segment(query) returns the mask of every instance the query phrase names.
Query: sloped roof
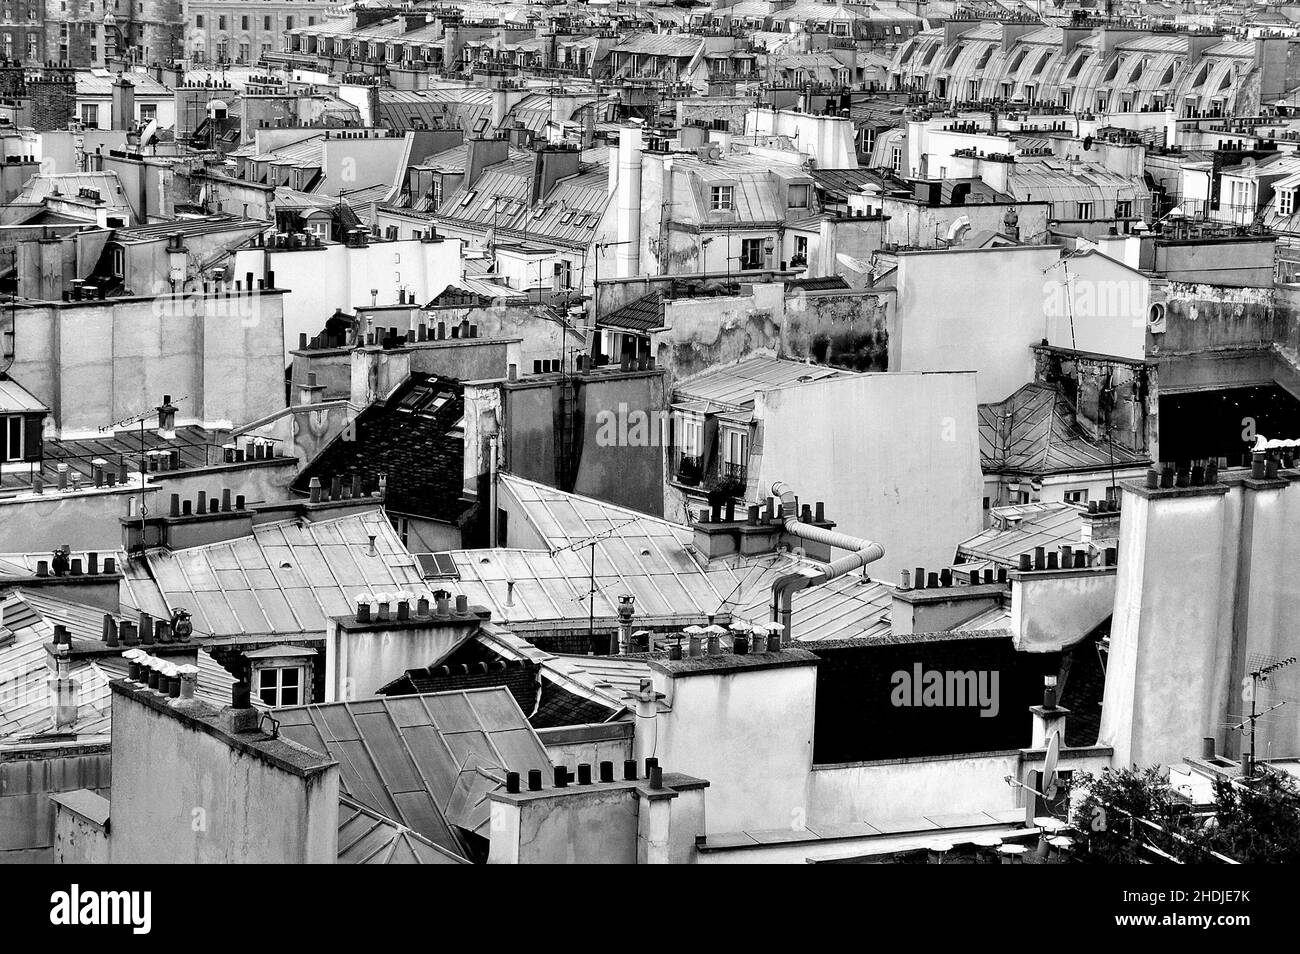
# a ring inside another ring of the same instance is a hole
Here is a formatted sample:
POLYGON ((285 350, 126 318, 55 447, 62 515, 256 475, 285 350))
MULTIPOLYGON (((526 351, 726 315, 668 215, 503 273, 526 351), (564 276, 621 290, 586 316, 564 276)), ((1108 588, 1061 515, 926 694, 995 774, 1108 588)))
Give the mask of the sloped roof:
POLYGON ((675 58, 692 58, 702 49, 704 42, 702 37, 689 34, 643 33, 633 33, 619 41, 613 48, 613 52, 643 55, 660 56, 675 58))
POLYGON ((609 313, 599 316, 598 324, 603 327, 619 328, 630 331, 646 332, 663 327, 663 295, 658 292, 651 292, 609 313))
POLYGON ((447 849, 439 846, 412 830, 379 814, 352 798, 339 796, 338 849, 337 862, 341 864, 470 864, 467 860, 447 849))
POLYGON ((1038 475, 1142 466, 1151 463, 1148 456, 1104 440, 1094 440, 1077 421, 1073 406, 1057 388, 1031 383, 1022 387, 1002 402, 980 405, 978 409, 981 456, 981 465, 985 472, 1009 472, 1038 475))
POLYGON ((31 413, 48 411, 48 408, 39 401, 17 382, 6 377, 0 377, 0 413, 31 413))
POLYGON ((306 491, 313 476, 327 482, 333 475, 358 475, 376 481, 382 473, 387 475, 386 507, 391 511, 454 523, 467 508, 461 501, 464 452, 463 438, 455 430, 464 413, 463 387, 457 381, 417 373, 387 400, 370 405, 357 417, 347 435, 338 436, 295 478, 294 487, 306 491))
MULTIPOLYGON (((508 474, 500 475, 501 489, 518 503, 524 527, 551 549, 510 549, 453 551, 457 579, 440 578, 438 585, 467 596, 472 604, 490 607, 493 620, 518 628, 535 621, 569 620, 586 622, 590 615, 591 551, 584 542, 595 543, 595 619, 616 619, 619 595, 635 595, 638 625, 685 625, 705 622, 712 615, 761 622, 767 620, 770 588, 775 577, 815 563, 785 554, 767 554, 705 563, 694 553, 692 529, 589 498, 571 494, 508 474)), ((851 575, 794 594, 794 635, 796 639, 871 638, 888 631, 889 586, 876 581, 862 582, 862 575, 851 575)))
POLYGON ((745 359, 733 365, 712 369, 677 383, 674 400, 695 400, 724 405, 733 409, 752 408, 756 391, 803 382, 845 376, 851 373, 838 369, 810 364, 785 358, 760 356, 745 359))
POLYGON ((1014 521, 1013 526, 1003 529, 995 524, 959 544, 958 555, 965 561, 987 560, 999 565, 1016 567, 1021 554, 1033 551, 1035 547, 1042 546, 1051 551, 1063 544, 1072 544, 1080 541, 1085 508, 1076 504, 1061 502, 1051 502, 995 508, 991 512, 996 520, 1000 515, 1014 521))
POLYGON ((316 522, 280 521, 255 526, 251 536, 177 551, 160 550, 149 553, 147 566, 138 560, 125 563, 124 603, 164 617, 175 606, 190 610, 195 634, 234 638, 247 635, 322 635, 328 627, 328 617, 352 613, 356 593, 418 587, 422 579, 416 560, 405 550, 383 511, 377 510, 316 522), (374 555, 370 555, 369 538, 375 536, 374 555))
POLYGON ((107 207, 117 209, 129 208, 116 172, 79 172, 67 173, 38 174, 29 179, 22 191, 11 201, 13 205, 37 205, 52 197, 56 188, 61 198, 76 198, 81 189, 95 189, 107 207))
POLYGON ((489 815, 485 793, 504 781, 505 771, 549 770, 551 763, 545 749, 507 688, 494 688, 390 697, 277 709, 281 732, 287 739, 339 760, 341 793, 459 856, 470 853, 466 832, 486 833, 489 815))

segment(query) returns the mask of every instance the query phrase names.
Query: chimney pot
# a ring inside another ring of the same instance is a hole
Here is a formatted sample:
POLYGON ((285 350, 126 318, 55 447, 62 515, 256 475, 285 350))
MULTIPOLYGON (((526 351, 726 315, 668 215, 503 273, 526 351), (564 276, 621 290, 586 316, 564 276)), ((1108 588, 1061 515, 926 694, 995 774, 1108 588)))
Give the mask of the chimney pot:
POLYGON ((542 772, 538 769, 528 769, 527 782, 529 791, 540 791, 542 788, 542 772))
POLYGON ((559 788, 566 788, 568 785, 568 773, 567 768, 563 765, 555 765, 553 774, 554 782, 554 787, 559 788))
POLYGON ((592 784, 592 771, 590 763, 580 763, 577 768, 577 780, 579 785, 588 785, 592 784))
POLYGON ((1216 755, 1216 739, 1213 737, 1204 737, 1203 740, 1201 756, 1203 760, 1208 761, 1215 759, 1216 755))
POLYGON ((520 790, 520 776, 518 772, 511 771, 506 773, 506 792, 512 794, 517 794, 520 790))
POLYGON ((231 690, 231 708, 239 710, 242 710, 251 708, 251 691, 249 683, 242 680, 233 684, 231 690))
POLYGON ((626 759, 624 762, 624 768, 623 775, 625 781, 633 781, 638 779, 638 765, 636 759, 626 759))
POLYGON ((663 781, 663 771, 660 766, 656 765, 649 771, 649 787, 653 790, 661 790, 664 788, 663 781))
POLYGON ((923 567, 916 567, 913 577, 913 585, 918 589, 925 589, 926 574, 923 567))
POLYGON ((599 781, 603 783, 609 783, 614 781, 614 769, 613 762, 609 760, 602 760, 599 764, 599 781))

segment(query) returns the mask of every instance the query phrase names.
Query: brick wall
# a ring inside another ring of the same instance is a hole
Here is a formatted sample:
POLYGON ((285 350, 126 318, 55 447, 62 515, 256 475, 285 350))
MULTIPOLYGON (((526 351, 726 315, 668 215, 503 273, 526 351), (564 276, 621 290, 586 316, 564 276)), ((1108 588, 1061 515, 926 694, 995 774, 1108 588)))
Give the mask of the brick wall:
POLYGON ((66 129, 68 125, 75 117, 75 81, 70 73, 49 76, 30 80, 27 85, 31 106, 31 122, 35 131, 40 132, 66 129))

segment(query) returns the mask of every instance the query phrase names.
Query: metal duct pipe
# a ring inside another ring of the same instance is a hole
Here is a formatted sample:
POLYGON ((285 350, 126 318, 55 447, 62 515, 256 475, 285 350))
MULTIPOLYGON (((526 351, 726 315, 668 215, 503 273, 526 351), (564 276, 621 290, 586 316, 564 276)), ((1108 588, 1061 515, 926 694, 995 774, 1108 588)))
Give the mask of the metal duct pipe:
POLYGON ((788 644, 791 637, 792 598, 795 592, 812 586, 819 585, 844 575, 882 558, 885 552, 883 546, 875 542, 804 523, 798 519, 795 493, 784 481, 776 481, 771 488, 772 495, 780 498, 784 530, 794 536, 851 552, 817 569, 806 569, 780 577, 773 583, 770 607, 772 622, 783 625, 782 644, 788 644))

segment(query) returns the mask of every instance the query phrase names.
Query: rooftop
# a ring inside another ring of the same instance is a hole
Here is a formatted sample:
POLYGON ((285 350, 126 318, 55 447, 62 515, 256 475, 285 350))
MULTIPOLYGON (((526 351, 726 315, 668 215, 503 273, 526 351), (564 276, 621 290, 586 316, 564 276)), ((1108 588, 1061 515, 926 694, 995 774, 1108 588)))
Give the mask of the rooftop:
POLYGON ((716 368, 678 382, 674 396, 677 401, 701 401, 735 410, 752 408, 756 392, 770 388, 848 375, 850 372, 779 357, 751 357, 732 365, 716 368))
POLYGON ((176 606, 190 610, 196 636, 232 640, 255 636, 324 636, 330 617, 354 613, 356 593, 422 588, 418 563, 404 548, 384 513, 377 510, 314 522, 289 520, 256 525, 251 535, 235 540, 175 551, 150 551, 145 562, 134 560, 124 565, 123 603, 165 619, 176 606))
POLYGON ((497 688, 379 698, 280 709, 276 712, 282 736, 339 760, 341 792, 364 807, 457 855, 473 857, 478 851, 470 835, 486 837, 490 814, 485 795, 503 783, 505 771, 549 770, 551 763, 545 749, 507 689, 497 688))
POLYGON ((1094 438, 1079 422, 1074 408, 1058 388, 1027 383, 1003 402, 979 405, 981 463, 985 472, 1040 474, 1064 473, 1144 466, 1150 462, 1149 456, 1110 441, 1094 438))

